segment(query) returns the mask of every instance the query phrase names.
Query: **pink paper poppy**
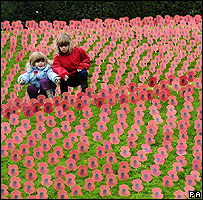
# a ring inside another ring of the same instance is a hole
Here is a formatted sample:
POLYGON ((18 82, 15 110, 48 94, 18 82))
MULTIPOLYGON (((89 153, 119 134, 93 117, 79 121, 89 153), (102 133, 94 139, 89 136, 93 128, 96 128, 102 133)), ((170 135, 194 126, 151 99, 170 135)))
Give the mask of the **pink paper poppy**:
MULTIPOLYGON (((115 124, 113 125, 114 131, 114 133, 119 134, 117 135, 122 135, 124 133, 124 129, 123 129, 121 124, 115 124)), ((119 119, 119 121, 120 121, 120 120, 119 119)))
POLYGON ((173 199, 186 199, 185 194, 186 193, 181 190, 178 190, 174 192, 174 193, 175 198, 173 199))
POLYGON ((81 193, 82 188, 79 186, 74 185, 74 186, 71 187, 71 191, 70 195, 73 196, 75 196, 82 195, 82 191, 81 193))
POLYGON ((57 166, 55 169, 56 173, 55 171, 55 176, 58 178, 62 178, 66 175, 65 171, 65 167, 61 166, 57 166))
POLYGON ((55 113, 56 111, 55 115, 57 118, 62 119, 65 115, 64 111, 63 110, 62 106, 59 105, 59 107, 58 105, 55 109, 55 113))
POLYGON ((92 157, 88 158, 88 166, 90 169, 94 169, 98 167, 99 166, 98 161, 99 160, 95 157, 92 157))
POLYGON ((1 198, 3 199, 5 196, 5 199, 8 194, 9 194, 7 190, 8 190, 8 186, 4 184, 1 184, 1 198))
POLYGON ((18 170, 18 166, 14 164, 12 164, 8 166, 8 175, 11 176, 18 176, 19 172, 18 170))
POLYGON ((18 121, 19 117, 17 114, 10 114, 9 123, 15 126, 19 124, 19 119, 18 121))
POLYGON ((45 115, 44 117, 44 112, 40 111, 36 112, 35 114, 37 122, 44 122, 46 119, 45 115))
POLYGON ((195 177, 191 175, 187 175, 185 178, 186 182, 185 180, 185 185, 188 186, 188 185, 193 186, 197 185, 196 184, 195 179, 195 177))
POLYGON ((127 180, 129 177, 127 169, 123 168, 119 168, 118 173, 118 179, 121 180, 127 180))
POLYGON ((64 92, 62 95, 62 100, 68 100, 69 94, 69 92, 64 92))
POLYGON ((92 178, 95 182, 99 182, 103 180, 102 172, 100 170, 96 169, 92 171, 92 178))
POLYGON ((41 183, 43 186, 50 187, 53 183, 51 180, 52 176, 51 178, 51 175, 47 174, 43 174, 41 177, 42 179, 41 183))
POLYGON ((91 112, 91 108, 87 107, 84 107, 82 111, 83 111, 83 117, 89 119, 93 116, 93 113, 91 112))
POLYGON ((59 159, 64 157, 63 148, 59 146, 57 146, 53 148, 54 153, 57 155, 59 159))
POLYGON ((87 178, 86 180, 85 178, 85 183, 84 187, 88 192, 89 190, 89 192, 94 190, 95 188, 94 182, 95 183, 93 179, 91 178, 87 178))
POLYGON ((19 162, 21 159, 21 157, 20 150, 17 150, 15 149, 11 151, 11 154, 10 159, 15 162, 19 162))
POLYGON ((101 159, 105 157, 105 148, 102 146, 98 146, 97 148, 96 146, 97 153, 96 151, 96 156, 101 159))
MULTIPOLYGON (((36 125, 36 130, 37 130, 41 133, 45 133, 46 131, 45 124, 42 122, 37 122, 36 125)), ((46 119, 47 119, 47 118, 46 117, 46 119)))
POLYGON ((93 140, 96 141, 102 141, 104 139, 101 137, 101 133, 96 131, 97 132, 95 132, 91 135, 93 135, 93 140))
POLYGON ((165 187, 172 187, 173 185, 173 183, 171 177, 167 176, 164 176, 162 179, 163 183, 161 184, 165 187))
POLYGON ((111 174, 113 173, 112 166, 110 163, 107 163, 102 166, 103 170, 102 172, 104 175, 111 174))
POLYGON ((167 151, 171 152, 173 149, 172 144, 171 146, 171 141, 165 140, 162 142, 162 146, 166 148, 167 150, 167 151))
POLYGON ((101 121, 105 121, 103 122, 108 123, 110 120, 110 118, 109 118, 107 113, 106 112, 102 112, 99 114, 100 120, 101 121))
POLYGON ((120 140, 118 139, 119 135, 115 133, 111 133, 113 134, 110 134, 110 140, 108 140, 112 143, 110 144, 119 144, 120 140))
POLYGON ((88 120, 86 119, 81 119, 80 122, 80 123, 83 127, 85 131, 87 129, 91 126, 88 124, 88 120))
POLYGON ((108 152, 106 156, 107 156, 106 162, 112 164, 117 162, 117 160, 115 156, 116 156, 114 152, 108 152))
POLYGON ((37 191, 36 198, 41 199, 48 199, 47 191, 48 190, 42 187, 38 188, 37 191))
POLYGON ((130 159, 131 163, 130 161, 131 168, 132 167, 136 169, 140 167, 141 165, 140 160, 139 162, 139 157, 137 156, 132 156, 130 159))
POLYGON ((19 190, 15 190, 11 192, 11 199, 23 199, 21 196, 21 192, 19 190))
POLYGON ((21 186, 20 179, 21 178, 17 177, 14 176, 10 178, 10 182, 9 186, 13 189, 19 189, 21 186))
POLYGON ((86 136, 81 136, 80 139, 80 141, 85 143, 89 148, 90 144, 88 140, 88 137, 86 136))
POLYGON ((184 156, 177 156, 176 159, 182 166, 186 166, 187 165, 187 161, 186 161, 184 156))
POLYGON ((171 181, 178 181, 178 179, 177 172, 174 170, 169 170, 168 173, 169 177, 173 180, 171 181))
POLYGON ((107 174, 106 178, 107 180, 106 179, 106 184, 111 187, 113 187, 117 184, 116 177, 114 174, 107 174))
POLYGON ((201 180, 200 173, 197 171, 191 171, 190 174, 191 175, 196 179, 194 180, 200 181, 201 180))
POLYGON ((12 134, 13 140, 13 142, 16 144, 20 144, 23 140, 23 139, 20 133, 15 132, 12 134))
POLYGON ((43 149, 41 150, 48 152, 50 150, 51 146, 50 147, 49 143, 47 139, 43 140, 40 141, 41 146, 39 146, 43 149))
POLYGON ((71 106, 75 106, 76 101, 76 97, 72 95, 69 95, 68 99, 70 107, 71 106))
POLYGON ((194 191, 195 190, 194 187, 193 187, 189 185, 185 187, 184 188, 185 193, 184 191, 185 196, 189 197, 189 193, 190 191, 194 191))
POLYGON ((76 161, 73 159, 69 158, 66 162, 66 169, 69 171, 73 170, 74 172, 77 168, 76 161))
POLYGON ((155 164, 164 164, 164 156, 163 158, 162 154, 159 153, 154 155, 154 160, 155 164))
POLYGON ((30 149, 30 147, 34 147, 38 144, 37 143, 34 136, 28 136, 27 139, 27 144, 30 149))
POLYGON ((59 162, 58 157, 59 156, 55 153, 50 153, 48 156, 48 162, 50 165, 54 165, 58 163, 59 162))
POLYGON ((64 180, 61 178, 56 178, 54 181, 54 183, 53 188, 57 191, 64 190, 65 189, 64 180))
POLYGON ((143 162, 147 160, 147 157, 144 150, 138 150, 137 153, 139 160, 139 161, 143 162))
POLYGON ((24 184, 25 187, 23 189, 24 192, 30 195, 31 193, 32 195, 35 191, 34 184, 32 181, 26 181, 24 184))
POLYGON ((145 141, 146 144, 154 144, 155 143, 154 136, 151 134, 146 134, 145 137, 146 140, 145 141))
POLYGON ((41 147, 36 147, 36 149, 35 147, 33 151, 34 151, 33 157, 36 159, 40 159, 44 157, 43 151, 41 147))
POLYGON ((35 169, 27 169, 26 172, 26 176, 25 176, 28 181, 33 181, 37 179, 36 173, 35 169))
POLYGON ((67 174, 66 174, 65 178, 65 182, 64 182, 67 186, 71 187, 75 185, 76 183, 75 179, 75 175, 71 173, 67 174))
POLYGON ((178 162, 174 162, 173 165, 172 165, 174 170, 178 172, 181 171, 183 171, 182 165, 178 162))
POLYGON ((157 176, 158 177, 161 173, 162 172, 158 169, 160 169, 159 165, 154 164, 150 166, 151 172, 151 173, 153 176, 157 176))
POLYGON ((72 140, 68 138, 64 138, 66 139, 63 139, 63 147, 65 150, 69 150, 72 149, 73 145, 71 141, 72 140))
POLYGON ((131 153, 129 152, 130 150, 127 146, 123 146, 119 149, 121 149, 120 155, 125 158, 130 157, 131 153))
POLYGON ((60 96, 54 96, 53 99, 53 106, 55 106, 56 107, 61 105, 61 100, 60 96))
POLYGON ((75 126, 75 128, 77 136, 81 136, 85 135, 85 131, 82 125, 79 125, 75 126))
POLYGON ((54 145, 56 142, 55 138, 53 134, 54 133, 50 133, 46 135, 46 137, 50 146, 54 145))
POLYGON ((122 161, 119 163, 119 167, 121 167, 118 169, 125 169, 127 174, 130 170, 129 163, 126 161, 122 161))
POLYGON ((84 142, 80 142, 77 144, 79 153, 84 153, 88 151, 88 149, 85 143, 84 142))
POLYGON ((63 190, 61 190, 57 192, 58 197, 56 198, 59 199, 69 199, 67 191, 63 190))
POLYGON ((111 194, 110 190, 109 192, 110 188, 108 185, 104 185, 100 186, 100 196, 102 197, 111 195, 111 194))
POLYGON ((69 140, 70 138, 72 143, 78 142, 78 140, 77 135, 78 137, 77 133, 69 133, 68 136, 69 140))
POLYGON ((74 114, 74 111, 70 110, 69 109, 66 113, 66 119, 68 122, 72 122, 76 120, 76 118, 74 114))
POLYGON ((51 131, 55 139, 58 139, 62 137, 63 136, 61 132, 60 131, 62 130, 56 127, 51 130, 51 131))
POLYGON ((159 146, 158 151, 163 157, 165 159, 168 157, 167 150, 165 147, 160 147, 159 146))
POLYGON ((157 188, 153 188, 152 191, 152 197, 158 199, 162 199, 163 197, 162 190, 161 189, 156 187, 157 188))
POLYGON ((150 182, 152 180, 151 171, 147 170, 142 170, 141 175, 142 173, 142 175, 141 179, 146 182, 150 182))
POLYGON ((143 190, 143 188, 144 188, 142 184, 142 180, 138 179, 134 179, 132 182, 132 188, 135 192, 139 192, 143 190))
POLYGON ((54 116, 50 115, 51 116, 47 116, 46 121, 47 126, 50 127, 54 127, 56 125, 56 121, 53 119, 55 119, 54 116))
POLYGON ((165 134, 164 135, 163 140, 166 141, 164 140, 172 142, 173 140, 173 136, 172 138, 173 133, 171 131, 167 131, 163 133, 165 134))
POLYGON ((26 144, 21 144, 20 147, 20 153, 22 156, 27 155, 29 155, 30 151, 29 150, 29 146, 26 144))
POLYGON ((31 129, 30 120, 26 119, 22 119, 21 122, 21 126, 27 131, 31 129))
POLYGON ((129 186, 125 184, 121 184, 123 185, 119 185, 119 192, 118 192, 120 196, 129 196, 130 194, 131 193, 127 190, 129 190, 129 186))
POLYGON ((104 141, 103 144, 104 150, 107 151, 111 151, 112 149, 110 141, 104 141))

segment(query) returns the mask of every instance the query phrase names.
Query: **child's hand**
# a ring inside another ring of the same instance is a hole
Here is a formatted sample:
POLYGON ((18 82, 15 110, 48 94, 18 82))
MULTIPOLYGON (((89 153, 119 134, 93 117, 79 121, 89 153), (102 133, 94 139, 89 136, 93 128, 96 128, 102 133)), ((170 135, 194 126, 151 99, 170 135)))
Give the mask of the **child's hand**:
POLYGON ((20 82, 20 84, 24 84, 25 83, 24 79, 21 79, 20 82))
POLYGON ((67 81, 69 77, 66 75, 65 76, 64 80, 67 81))
POLYGON ((57 82, 55 83, 60 83, 61 79, 59 76, 58 79, 57 77, 55 81, 57 82))
POLYGON ((82 71, 82 69, 77 69, 77 73, 78 72, 82 71))

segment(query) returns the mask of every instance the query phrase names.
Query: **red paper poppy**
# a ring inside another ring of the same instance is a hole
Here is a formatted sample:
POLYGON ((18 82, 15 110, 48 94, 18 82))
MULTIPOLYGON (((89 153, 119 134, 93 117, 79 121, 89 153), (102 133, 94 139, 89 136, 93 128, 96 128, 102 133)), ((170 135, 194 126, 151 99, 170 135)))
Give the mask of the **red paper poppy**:
POLYGON ((43 105, 44 107, 44 112, 48 114, 52 113, 53 111, 53 104, 51 102, 47 102, 43 105))
POLYGON ((173 199, 186 199, 185 194, 186 193, 181 190, 178 190, 174 192, 175 198, 173 199))
POLYGON ((10 119, 10 116, 12 112, 11 108, 6 108, 4 111, 4 116, 6 119, 10 119))
POLYGON ((91 157, 89 158, 88 159, 88 166, 90 169, 94 169, 98 167, 99 166, 98 161, 96 157, 91 157))
POLYGON ((37 189, 37 191, 36 198, 41 199, 48 199, 47 190, 47 189, 41 187, 37 189))
POLYGON ((129 177, 128 173, 127 175, 128 171, 126 168, 119 168, 118 173, 118 179, 121 180, 127 180, 129 177))
POLYGON ((48 162, 50 165, 54 165, 58 163, 59 162, 58 157, 59 156, 55 153, 51 153, 48 155, 49 159, 48 157, 48 162))
POLYGON ((30 195, 31 193, 32 195, 35 191, 34 184, 32 181, 26 181, 24 184, 25 187, 23 189, 24 192, 30 195))
POLYGON ((77 144, 79 153, 84 153, 88 151, 88 149, 85 143, 84 142, 80 142, 77 144))
POLYGON ((172 166, 173 166, 173 170, 178 171, 176 172, 183 171, 182 165, 178 162, 174 162, 172 166))
POLYGON ((167 176, 164 176, 162 179, 163 183, 161 184, 165 187, 172 187, 173 185, 173 183, 171 177, 167 176))
POLYGON ((137 156, 132 156, 130 159, 131 163, 130 161, 131 168, 132 167, 136 169, 140 167, 141 165, 140 160, 139 162, 139 157, 137 156))
POLYGON ((184 86, 188 84, 187 76, 183 75, 179 77, 179 81, 181 86, 184 86))
POLYGON ((169 177, 173 180, 171 181, 178 181, 178 179, 177 172, 174 170, 169 170, 168 173, 169 177))
POLYGON ((33 116, 34 112, 33 111, 33 107, 29 105, 28 105, 26 106, 25 107, 23 112, 24 116, 25 116, 29 118, 33 116))
POLYGON ((65 177, 65 182, 64 182, 67 186, 71 187, 75 185, 76 183, 75 179, 75 175, 70 173, 68 174, 66 174, 65 177))
POLYGON ((55 106, 56 107, 61 105, 61 100, 60 96, 54 96, 53 99, 53 106, 55 106))
POLYGON ((121 124, 116 124, 112 127, 114 128, 114 133, 119 134, 117 135, 122 135, 124 132, 124 130, 121 124))
POLYGON ((69 171, 73 170, 74 172, 77 168, 76 161, 73 159, 69 158, 66 162, 66 169, 69 171))
POLYGON ((21 122, 21 126, 27 131, 31 129, 30 120, 26 119, 22 119, 21 122))
POLYGON ((79 186, 74 185, 74 186, 71 187, 71 191, 70 195, 73 196, 75 196, 82 195, 82 191, 81 193, 82 188, 79 186))
POLYGON ((43 174, 41 175, 45 174, 48 174, 48 170, 49 171, 47 167, 48 167, 48 164, 44 162, 40 162, 39 164, 38 162, 38 170, 37 168, 38 173, 43 174))
POLYGON ((104 150, 107 151, 111 151, 112 149, 110 141, 104 141, 103 144, 104 150))
POLYGON ((6 200, 6 196, 9 194, 7 190, 8 188, 8 186, 4 184, 1 184, 1 196, 2 200, 4 197, 6 200))
POLYGON ((9 186, 13 189, 19 189, 21 186, 20 179, 21 178, 17 177, 14 176, 10 178, 10 182, 9 186))
POLYGON ((99 146, 95 149, 97 150, 96 155, 97 157, 101 159, 105 157, 105 148, 103 146, 99 146))
MULTIPOLYGON (((107 99, 107 105, 114 106, 116 104, 116 100, 114 96, 110 95, 108 95, 106 99, 107 99)), ((106 104, 104 104, 100 106, 102 106, 106 104)), ((100 107, 100 108, 101 108, 102 107, 100 107)))
POLYGON ((187 74, 187 79, 189 82, 193 82, 194 78, 195 80, 195 75, 196 75, 195 71, 189 71, 187 74))
POLYGON ((107 163, 102 166, 103 170, 102 172, 104 175, 111 174, 113 173, 112 166, 110 163, 107 163))
POLYGON ((124 94, 123 94, 119 96, 119 102, 120 104, 127 103, 128 103, 128 95, 124 94))
POLYGON ((155 87, 153 86, 157 85, 157 81, 156 77, 150 77, 148 83, 148 85, 151 87, 155 87))
POLYGON ((77 99, 75 102, 75 103, 74 107, 78 110, 80 111, 81 110, 84 108, 84 103, 81 99, 77 99))
POLYGON ((42 179, 41 183, 43 186, 50 187, 51 186, 53 182, 51 180, 52 177, 48 174, 44 174, 42 175, 42 179))
POLYGON ((163 197, 162 190, 161 189, 156 187, 157 188, 153 188, 152 191, 152 197, 158 199, 162 199, 163 197))
POLYGON ((152 180, 151 171, 147 170, 142 170, 141 175, 142 173, 142 175, 141 179, 146 182, 150 182, 152 180))
POLYGON ((70 107, 71 106, 75 106, 76 100, 76 96, 72 95, 69 95, 68 99, 70 107))
POLYGON ((36 159, 40 159, 44 157, 43 151, 41 147, 36 147, 36 149, 35 147, 33 151, 34 151, 33 157, 36 159))
POLYGON ((68 100, 63 100, 62 102, 61 100, 60 106, 62 107, 63 111, 64 112, 68 111, 70 107, 69 108, 69 104, 68 100))
POLYGON ((109 154, 108 152, 106 156, 107 156, 106 162, 107 160, 107 164, 108 163, 112 164, 117 162, 117 160, 115 156, 116 156, 114 152, 109 152, 109 154))
POLYGON ((34 167, 35 166, 34 159, 32 156, 27 156, 23 159, 25 159, 24 165, 26 168, 30 168, 29 169, 34 167))

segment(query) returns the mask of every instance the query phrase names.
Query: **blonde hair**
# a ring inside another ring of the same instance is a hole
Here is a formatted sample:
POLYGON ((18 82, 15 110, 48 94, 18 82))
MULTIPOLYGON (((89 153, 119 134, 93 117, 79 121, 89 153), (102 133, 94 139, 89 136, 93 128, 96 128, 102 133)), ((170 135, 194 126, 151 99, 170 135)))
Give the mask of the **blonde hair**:
POLYGON ((68 54, 72 53, 72 52, 74 48, 74 44, 70 36, 66 33, 63 33, 59 35, 55 42, 55 48, 54 46, 55 52, 59 55, 63 54, 62 53, 60 50, 60 47, 64 45, 65 46, 69 46, 69 49, 67 53, 70 53, 68 54))
POLYGON ((53 63, 50 59, 49 61, 48 58, 41 52, 33 52, 29 58, 28 63, 27 61, 26 67, 27 69, 32 70, 32 67, 36 64, 34 63, 38 60, 44 60, 45 66, 46 67, 48 63, 50 66, 51 67, 53 63))

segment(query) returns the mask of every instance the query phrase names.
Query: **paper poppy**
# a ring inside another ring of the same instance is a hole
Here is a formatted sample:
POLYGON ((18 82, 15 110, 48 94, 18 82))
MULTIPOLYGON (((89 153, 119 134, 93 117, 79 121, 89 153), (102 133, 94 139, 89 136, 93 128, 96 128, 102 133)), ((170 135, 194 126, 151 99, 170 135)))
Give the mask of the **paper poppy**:
POLYGON ((19 162, 21 159, 21 157, 20 150, 17 150, 15 149, 11 151, 11 154, 10 159, 15 162, 19 162))
POLYGON ((48 174, 48 170, 49 171, 47 167, 48 167, 48 164, 44 162, 40 162, 39 164, 38 162, 38 170, 37 168, 38 173, 43 174, 41 175, 45 174, 48 174))
POLYGON ((187 78, 188 80, 187 76, 183 75, 179 77, 179 81, 181 86, 184 86, 188 84, 188 82, 187 78))
POLYGON ((65 115, 62 107, 61 106, 57 106, 55 109, 55 113, 56 111, 55 115, 57 118, 62 119, 65 115))
POLYGON ((41 147, 36 147, 36 149, 35 147, 33 151, 34 151, 33 157, 36 159, 40 159, 44 157, 43 151, 41 147))
POLYGON ((69 199, 67 191, 63 190, 61 190, 57 192, 58 197, 56 198, 59 199, 69 199))
POLYGON ((168 156, 167 151, 165 147, 160 147, 159 146, 158 151, 163 157, 165 160, 168 156))
POLYGON ((103 144, 104 150, 107 151, 111 151, 112 149, 110 141, 104 141, 103 144))
POLYGON ((122 135, 124 133, 124 129, 123 129, 121 124, 115 124, 113 125, 114 129, 114 133, 119 134, 117 135, 122 135))
POLYGON ((33 116, 34 113, 33 110, 32 106, 28 105, 26 106, 25 107, 23 113, 25 116, 29 118, 33 116))
POLYGON ((104 185, 100 186, 100 196, 102 197, 111 195, 111 194, 110 190, 109 192, 110 188, 108 185, 104 185))
POLYGON ((101 132, 106 132, 107 131, 107 127, 105 122, 100 120, 101 121, 97 122, 97 130, 101 132))
POLYGON ((187 175, 185 178, 186 182, 185 180, 185 185, 188 186, 188 185, 193 186, 197 185, 196 184, 195 179, 195 177, 191 175, 187 175))
POLYGON ((194 187, 193 187, 189 185, 185 187, 184 188, 184 192, 185 190, 184 195, 188 197, 189 197, 189 193, 190 191, 194 191, 195 190, 194 187))
POLYGON ((55 139, 58 139, 62 137, 62 133, 61 133, 59 128, 56 127, 51 130, 51 131, 55 139))
POLYGON ((116 177, 114 174, 107 174, 106 178, 107 180, 106 179, 106 184, 111 187, 113 187, 117 184, 116 177))
POLYGON ((97 153, 96 151, 96 156, 101 159, 105 157, 105 150, 103 146, 98 146, 97 148, 96 146, 97 153))
POLYGON ((88 120, 86 119, 82 119, 81 118, 80 123, 85 131, 87 129, 91 126, 88 124, 88 120))
POLYGON ((77 136, 81 136, 85 135, 85 131, 82 125, 79 125, 75 126, 75 128, 77 136))
POLYGON ((44 107, 44 112, 48 114, 52 113, 53 111, 53 104, 49 102, 48 102, 43 105, 44 107))
POLYGON ((137 156, 132 156, 130 159, 131 163, 130 161, 131 168, 132 167, 136 169, 140 167, 141 165, 140 160, 139 162, 139 157, 137 156))
POLYGON ((18 176, 19 172, 18 170, 18 166, 14 164, 12 164, 8 166, 8 175, 11 176, 18 176))
POLYGON ((129 190, 129 186, 125 184, 121 184, 123 185, 119 185, 119 192, 118 192, 120 196, 129 196, 130 194, 131 193, 127 190, 129 190))
POLYGON ((121 180, 127 180, 129 177, 128 172, 126 168, 119 168, 118 173, 118 179, 121 180))
POLYGON ((107 160, 106 158, 107 163, 108 163, 112 164, 117 162, 117 160, 115 156, 115 153, 113 152, 108 152, 106 156, 107 156, 107 160))
POLYGON ((159 153, 154 155, 154 160, 155 164, 160 164, 158 165, 163 164, 164 164, 164 156, 163 158, 162 154, 159 153))
POLYGON ((44 117, 44 112, 40 111, 36 112, 35 114, 37 122, 44 122, 46 119, 45 115, 44 117))
POLYGON ((177 156, 176 159, 182 166, 186 166, 187 165, 187 161, 186 161, 184 156, 177 156))
POLYGON ((102 112, 99 114, 100 120, 101 121, 105 121, 103 122, 108 123, 110 120, 110 118, 109 118, 107 113, 106 112, 102 112))
POLYGON ((84 153, 88 151, 88 148, 84 142, 80 142, 77 144, 79 153, 84 153))
POLYGON ((174 162, 173 165, 172 165, 174 170, 178 172, 181 171, 183 171, 182 165, 178 162, 174 162))
POLYGON ((66 139, 63 139, 63 148, 67 150, 68 150, 72 149, 73 145, 71 141, 72 140, 68 138, 64 138, 66 139))
POLYGON ((150 77, 148 83, 148 85, 151 87, 155 87, 153 86, 157 85, 157 79, 154 77, 150 77))
POLYGON ((76 183, 75 179, 75 175, 71 173, 65 175, 65 179, 64 183, 68 186, 71 187, 75 185, 76 183))
POLYGON ((102 166, 103 170, 102 172, 104 175, 111 174, 113 173, 112 166, 110 163, 107 163, 102 166))
POLYGON ((82 195, 82 191, 81 193, 82 188, 79 186, 74 185, 74 186, 71 187, 71 191, 70 195, 73 196, 75 196, 82 195))
POLYGON ((24 192, 30 195, 31 193, 32 195, 35 191, 34 184, 32 181, 26 181, 24 184, 25 187, 23 189, 24 192))
POLYGON ((34 147, 38 144, 37 143, 34 136, 30 135, 32 136, 28 136, 27 139, 27 143, 28 147, 34 147))
POLYGON ((10 123, 6 122, 2 122, 1 125, 1 132, 5 134, 7 134, 11 132, 11 130, 10 123))
POLYGON ((57 155, 59 159, 64 157, 63 148, 59 146, 57 146, 53 148, 54 153, 57 155))
POLYGON ((54 96, 53 99, 53 106, 55 106, 56 107, 61 105, 61 100, 60 96, 54 96))
POLYGON ((92 171, 92 178, 95 182, 99 182, 103 180, 102 172, 100 170, 96 169, 92 171))
POLYGON ((59 162, 58 157, 59 156, 55 153, 50 153, 48 156, 48 162, 50 165, 54 165, 58 163, 59 162))
POLYGON ((29 155, 30 151, 29 150, 29 146, 26 144, 21 144, 20 147, 20 153, 22 156, 27 155, 29 155))
POLYGON ((98 161, 96 157, 91 157, 89 158, 88 159, 88 166, 90 169, 94 169, 98 167, 99 166, 98 161))
POLYGON ((167 151, 171 152, 173 149, 172 144, 171 146, 171 141, 165 140, 162 142, 163 148, 164 146, 167 150, 167 151))
POLYGON ((146 157, 145 151, 141 150, 138 150, 137 152, 138 158, 139 156, 139 161, 143 162, 147 160, 147 155, 146 157))
POLYGON ((143 190, 143 188, 144 188, 142 184, 142 180, 138 179, 134 179, 132 182, 132 188, 135 192, 139 192, 143 190))
POLYGON ((51 148, 47 139, 43 140, 40 141, 40 142, 42 150, 48 152, 50 149, 51 148))
POLYGON ((46 189, 42 187, 38 188, 37 191, 36 198, 41 199, 47 199, 48 197, 47 193, 47 189, 46 189))
POLYGON ((189 71, 187 74, 187 79, 189 82, 193 82, 194 78, 195 80, 195 75, 196 75, 195 71, 189 71))
POLYGON ((56 142, 55 138, 53 134, 54 133, 50 133, 46 135, 46 137, 48 141, 49 145, 51 145, 51 146, 55 144, 56 142))
POLYGON ((13 142, 16 144, 20 144, 23 140, 23 139, 20 133, 15 132, 12 134, 13 140, 13 142))
POLYGON ((153 188, 152 191, 152 197, 158 199, 162 199, 163 197, 162 190, 161 189, 156 187, 157 188, 153 188))
POLYGON ((47 116, 46 121, 47 126, 52 127, 54 127, 56 125, 56 121, 53 119, 55 119, 54 116, 50 115, 51 116, 47 116))
POLYGON ((178 179, 177 172, 174 170, 169 170, 168 173, 169 177, 173 180, 171 181, 177 181, 178 179))
POLYGON ((84 103, 81 99, 77 99, 75 102, 75 103, 74 107, 78 110, 81 111, 84 107, 84 103))
POLYGON ((123 94, 119 96, 119 102, 120 104, 127 103, 128 103, 128 96, 125 94, 123 94))
POLYGON ((142 175, 141 179, 146 182, 150 182, 152 180, 151 171, 147 170, 142 170, 141 175, 142 173, 142 175))
POLYGON ((89 192, 94 190, 95 188, 94 182, 95 183, 93 179, 91 178, 87 178, 86 180, 85 178, 85 183, 84 187, 88 192, 89 190, 89 192))
POLYGON ((37 179, 36 173, 35 169, 27 169, 26 172, 26 176, 25 176, 28 181, 33 181, 37 179))
POLYGON ((91 108, 87 107, 84 107, 82 111, 83 111, 83 117, 88 119, 92 117, 93 115, 92 111, 91 113, 91 108))
POLYGON ((42 107, 44 103, 44 100, 47 98, 43 95, 41 94, 37 96, 37 99, 38 101, 41 105, 42 107))
POLYGON ((153 176, 157 176, 158 177, 161 173, 162 172, 158 169, 160 169, 159 165, 153 164, 155 165, 151 165, 150 167, 151 171, 151 173, 153 176))
POLYGON ((171 177, 167 176, 164 176, 162 179, 163 183, 161 184, 165 187, 172 187, 173 185, 173 183, 171 177))
POLYGON ((62 102, 61 100, 60 106, 62 107, 63 111, 64 112, 68 111, 70 107, 69 108, 69 104, 68 100, 63 100, 62 102))
POLYGON ((2 199, 8 195, 9 194, 7 190, 8 190, 8 186, 4 184, 1 184, 1 197, 2 199))
POLYGON ((68 136, 69 139, 71 139, 71 142, 74 143, 78 141, 77 135, 78 137, 77 133, 69 133, 68 136))
POLYGON ((178 190, 174 192, 174 193, 175 198, 173 199, 186 199, 185 194, 186 193, 181 190, 178 190))
POLYGON ((19 124, 19 119, 18 121, 19 117, 17 114, 10 114, 9 123, 15 126, 19 124))
POLYGON ((110 134, 110 140, 109 141, 113 144, 119 144, 120 140, 118 139, 119 135, 115 133, 111 133, 113 134, 110 134))
MULTIPOLYGON (((46 131, 45 124, 42 122, 37 122, 36 125, 36 130, 40 132, 41 133, 45 133, 46 131)), ((46 119, 47 119, 47 118, 46 117, 46 119)))
POLYGON ((74 114, 74 111, 70 110, 69 109, 66 113, 66 119, 68 122, 72 122, 76 120, 76 118, 74 114))
POLYGON ((74 172, 77 168, 76 161, 73 159, 69 158, 66 162, 66 169, 69 171, 73 170, 74 172))
POLYGON ((53 186, 56 191, 64 190, 65 189, 64 180, 61 178, 56 178, 54 181, 54 185, 53 186))
POLYGON ((10 182, 9 186, 13 189, 19 189, 21 186, 20 179, 21 178, 17 177, 14 176, 10 178, 10 182))
POLYGON ((74 95, 70 95, 68 98, 69 104, 71 106, 75 106, 76 101, 76 97, 74 95))
POLYGON ((52 177, 48 174, 44 174, 41 176, 42 178, 41 184, 44 186, 49 187, 51 186, 53 182, 51 180, 52 177))
POLYGON ((19 190, 15 190, 11 192, 11 199, 23 199, 21 196, 21 192, 19 190))

